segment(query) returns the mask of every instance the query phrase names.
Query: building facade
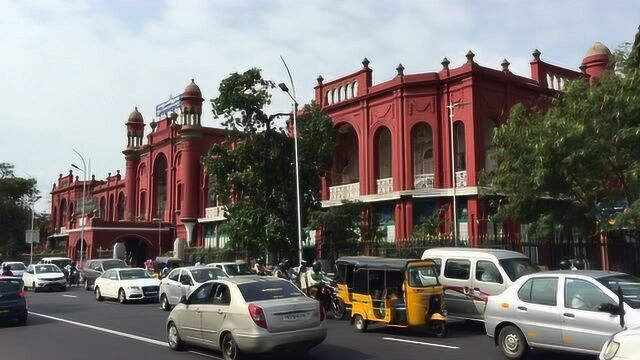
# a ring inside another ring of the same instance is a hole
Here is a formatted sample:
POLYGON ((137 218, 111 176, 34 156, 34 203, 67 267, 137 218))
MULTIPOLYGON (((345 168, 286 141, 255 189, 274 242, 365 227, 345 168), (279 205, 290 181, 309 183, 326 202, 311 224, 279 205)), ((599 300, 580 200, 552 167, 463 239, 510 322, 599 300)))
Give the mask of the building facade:
POLYGON ((496 152, 492 140, 495 129, 506 121, 512 107, 519 103, 545 106, 541 96, 552 96, 563 89, 567 81, 583 76, 595 79, 607 68, 612 53, 603 45, 597 42, 588 52, 579 71, 556 66, 542 60, 540 50, 533 51, 530 78, 515 75, 509 69, 509 63, 505 58, 499 70, 478 65, 471 50, 466 55, 466 63, 453 69, 445 57, 440 71, 407 75, 401 63, 397 68, 397 75, 391 80, 378 84, 372 84, 372 70, 366 57, 362 63, 362 68, 355 73, 327 82, 320 76, 315 91, 315 100, 331 117, 339 135, 331 172, 323 179, 322 196, 324 207, 336 206, 345 200, 371 203, 387 242, 395 242, 412 237, 414 226, 423 219, 442 207, 445 217, 443 232, 457 235, 460 241, 473 245, 499 240, 508 234, 517 235, 522 231, 519 224, 496 224, 491 222, 492 206, 480 197, 483 190, 478 184, 482 169, 490 170, 497 166, 496 152))
POLYGON ((135 265, 141 265, 145 260, 166 252, 180 249, 186 246, 213 246, 217 239, 216 224, 224 219, 221 208, 216 206, 215 199, 208 191, 208 179, 201 158, 207 154, 211 145, 222 141, 227 134, 224 130, 202 126, 201 122, 203 97, 199 87, 192 81, 181 96, 174 98, 175 106, 172 110, 156 114, 159 120, 148 123, 152 131, 144 138, 145 123, 142 115, 136 108, 129 116, 126 123, 127 146, 123 152, 125 160, 125 176, 118 170, 115 175, 110 174, 105 180, 96 180, 94 176, 85 182, 71 171, 67 176, 60 175, 51 192, 52 199, 51 212, 55 232, 50 241, 66 241, 69 256, 78 259, 81 247, 84 252, 83 259, 111 255, 128 259, 135 265), (83 187, 86 192, 85 205, 85 215, 81 212, 83 187))

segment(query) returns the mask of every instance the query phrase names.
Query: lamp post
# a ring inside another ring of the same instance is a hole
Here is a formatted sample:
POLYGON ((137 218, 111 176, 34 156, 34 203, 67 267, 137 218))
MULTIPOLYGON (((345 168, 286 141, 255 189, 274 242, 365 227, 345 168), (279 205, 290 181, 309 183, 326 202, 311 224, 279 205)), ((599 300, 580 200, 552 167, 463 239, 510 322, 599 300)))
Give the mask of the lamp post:
POLYGON ((456 178, 455 161, 454 138, 454 114, 456 106, 462 106, 468 104, 468 102, 460 102, 454 103, 450 101, 447 107, 449 109, 450 127, 451 160, 452 182, 453 193, 452 197, 453 209, 453 219, 454 241, 454 246, 457 246, 458 242, 457 215, 456 190, 456 178))
POLYGON ((153 218, 152 221, 158 223, 158 252, 159 250, 158 256, 160 256, 162 255, 161 248, 161 229, 162 219, 160 218, 153 218))
POLYGON ((82 200, 81 211, 81 223, 80 246, 80 256, 78 264, 80 266, 82 266, 84 247, 83 249, 84 239, 85 213, 86 184, 87 178, 86 163, 83 156, 79 152, 74 149, 72 149, 80 158, 82 161, 83 167, 81 170, 76 164, 71 164, 71 166, 83 172, 82 200))
POLYGON ((281 55, 281 59, 289 77, 291 85, 291 93, 285 83, 281 83, 278 85, 280 89, 288 95, 293 102, 293 133, 294 141, 295 163, 296 187, 297 215, 298 252, 299 260, 299 264, 302 264, 303 259, 302 242, 302 232, 301 213, 300 190, 299 172, 298 149, 297 122, 297 109, 298 103, 296 99, 295 88, 291 74, 287 64, 281 55))

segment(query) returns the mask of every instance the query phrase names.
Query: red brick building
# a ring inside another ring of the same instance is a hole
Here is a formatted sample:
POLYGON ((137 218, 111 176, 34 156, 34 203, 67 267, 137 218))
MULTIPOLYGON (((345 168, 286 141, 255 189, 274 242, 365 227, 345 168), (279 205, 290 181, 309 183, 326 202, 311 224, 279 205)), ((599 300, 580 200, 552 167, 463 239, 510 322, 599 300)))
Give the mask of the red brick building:
POLYGON ((126 122, 127 147, 124 151, 126 176, 121 175, 119 169, 115 175, 109 174, 106 180, 96 180, 93 175, 86 183, 88 209, 86 217, 81 214, 83 181, 70 170, 67 176, 60 175, 51 192, 52 198, 51 213, 56 234, 51 238, 67 240, 69 257, 79 258, 81 233, 84 232, 84 259, 98 256, 98 250, 113 251, 114 255, 130 257, 138 266, 145 260, 186 245, 195 246, 215 246, 217 240, 216 223, 224 219, 215 201, 215 196, 208 192, 208 181, 200 158, 205 155, 212 144, 222 141, 226 135, 224 130, 201 126, 203 96, 199 88, 192 80, 183 93, 174 100, 176 113, 171 111, 158 114, 159 118, 149 124, 151 131, 144 140, 145 123, 142 115, 136 108, 129 116, 126 122))
POLYGON ((319 77, 315 92, 315 99, 331 117, 338 131, 338 139, 332 172, 323 180, 322 199, 325 207, 338 205, 343 199, 372 203, 389 241, 410 238, 416 223, 424 216, 430 216, 438 207, 447 206, 445 232, 453 233, 453 200, 456 200, 459 239, 474 244, 498 237, 499 233, 520 234, 520 225, 493 224, 490 220, 491 209, 479 196, 483 190, 478 184, 481 170, 495 168, 497 161, 491 140, 496 127, 505 122, 512 107, 519 102, 534 106, 542 95, 553 95, 563 89, 566 81, 582 76, 597 78, 608 65, 612 53, 603 45, 597 42, 587 53, 580 72, 556 66, 542 60, 538 49, 533 52, 530 79, 509 72, 509 63, 505 58, 499 70, 481 66, 474 59, 475 55, 469 50, 466 63, 454 68, 445 57, 440 71, 407 75, 401 63, 394 78, 379 84, 372 84, 372 71, 365 57, 362 68, 356 72, 328 82, 319 77))

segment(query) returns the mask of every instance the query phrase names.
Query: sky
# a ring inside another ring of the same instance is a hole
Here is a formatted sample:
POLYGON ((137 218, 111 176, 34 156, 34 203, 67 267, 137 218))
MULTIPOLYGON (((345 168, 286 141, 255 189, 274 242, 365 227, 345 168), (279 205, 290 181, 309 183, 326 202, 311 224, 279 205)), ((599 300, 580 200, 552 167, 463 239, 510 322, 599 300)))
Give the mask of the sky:
MULTIPOLYGON (((125 167, 122 152, 126 145, 126 119, 136 105, 148 123, 154 118, 156 105, 181 92, 193 77, 202 90, 206 107, 203 112, 203 125, 221 127, 211 113, 207 100, 216 97, 219 83, 231 73, 257 67, 263 70, 263 76, 278 83, 289 81, 279 56, 285 58, 292 72, 299 103, 312 101, 317 76, 321 74, 326 82, 360 70, 363 57, 369 58, 375 84, 394 78, 398 63, 404 64, 405 74, 438 71, 445 56, 451 61, 451 68, 463 65, 468 49, 476 54, 475 61, 481 65, 499 69, 503 58, 508 58, 513 73, 530 77, 531 52, 537 48, 542 52, 542 60, 577 70, 588 48, 596 41, 601 41, 613 50, 623 43, 632 41, 640 23, 640 2, 619 0, 612 4, 590 0, 579 1, 543 0, 538 1, 502 0, 473 1, 433 0, 360 1, 356 0, 295 1, 291 0, 114 0, 92 1, 68 0, 0 0, 0 105, 5 113, 0 118, 0 161, 15 164, 16 176, 36 177, 43 198, 36 205, 37 211, 50 211, 50 192, 60 173, 67 174, 71 163, 81 163, 73 148, 91 162, 91 171, 99 180, 125 167)), ((286 112, 292 108, 286 94, 274 91, 270 112, 286 112)))

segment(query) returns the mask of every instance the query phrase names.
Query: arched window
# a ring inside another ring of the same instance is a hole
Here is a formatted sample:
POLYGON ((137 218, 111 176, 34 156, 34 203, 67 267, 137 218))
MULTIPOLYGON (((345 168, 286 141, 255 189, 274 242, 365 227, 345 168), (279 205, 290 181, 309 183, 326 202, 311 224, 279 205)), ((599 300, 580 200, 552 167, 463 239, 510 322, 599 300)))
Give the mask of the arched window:
POLYGON ((181 210, 182 209, 183 197, 183 185, 184 184, 180 183, 177 186, 177 192, 176 196, 177 198, 176 200, 177 210, 181 210))
POLYGON ((164 219, 164 215, 167 202, 167 160, 164 154, 159 154, 156 158, 153 170, 153 179, 154 217, 164 219))
POLYGON ((147 205, 146 192, 141 190, 139 198, 140 200, 138 216, 141 218, 146 220, 146 213, 147 205))
POLYGON ((337 140, 334 152, 334 166, 332 180, 332 185, 341 185, 355 183, 359 182, 359 154, 358 137, 354 128, 348 124, 344 124, 337 129, 337 140))
POLYGON ((218 206, 218 200, 214 185, 215 181, 215 178, 213 174, 209 174, 208 177, 208 186, 207 203, 207 207, 211 207, 218 206))
POLYGON ((432 129, 428 124, 420 123, 413 128, 412 135, 412 147, 413 169, 413 175, 431 174, 434 174, 434 163, 433 140, 432 129))
POLYGON ((352 94, 353 89, 352 88, 352 84, 348 84, 346 85, 345 98, 348 99, 352 97, 353 97, 353 92, 352 94))
POLYGON ((465 132, 464 125, 460 120, 454 124, 454 137, 455 159, 455 171, 461 171, 466 170, 466 162, 465 139, 465 132))
POLYGON ((99 204, 99 216, 104 219, 106 219, 107 214, 106 211, 106 200, 104 196, 102 197, 101 198, 99 204))
POLYGON ((339 97, 340 101, 344 101, 346 99, 346 95, 345 88, 346 87, 342 86, 340 88, 340 93, 339 97))
POLYGON ((353 83, 353 97, 358 96, 358 83, 357 81, 353 83))
POLYGON ((116 220, 123 221, 121 220, 126 220, 125 217, 125 196, 123 192, 119 192, 121 193, 118 195, 117 215, 117 216, 116 220))
POLYGON ((112 193, 109 197, 108 210, 108 215, 107 220, 109 221, 113 221, 115 218, 115 197, 112 193))
POLYGON ((333 89, 332 92, 332 103, 335 103, 339 101, 338 96, 338 94, 337 89, 333 89))
POLYGON ((326 101, 327 105, 331 105, 332 104, 331 91, 328 91, 326 94, 326 101))
POLYGON ((377 170, 378 170, 377 179, 392 178, 392 153, 391 134, 388 128, 383 128, 378 132, 376 146, 378 167, 377 170))
POLYGON ((493 141, 496 129, 495 123, 490 120, 486 120, 484 128, 484 143, 485 167, 485 171, 489 172, 495 170, 497 167, 497 154, 496 147, 493 141))

